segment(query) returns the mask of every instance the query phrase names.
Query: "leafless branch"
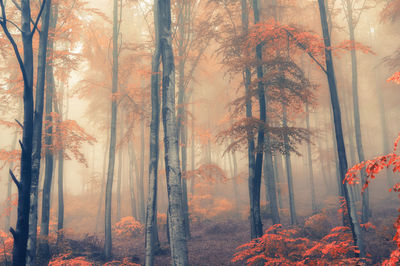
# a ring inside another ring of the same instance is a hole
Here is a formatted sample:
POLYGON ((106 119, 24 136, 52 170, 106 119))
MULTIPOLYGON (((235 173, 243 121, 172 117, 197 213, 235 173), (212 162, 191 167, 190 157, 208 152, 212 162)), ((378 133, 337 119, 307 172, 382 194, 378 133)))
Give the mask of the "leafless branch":
POLYGON ((12 179, 16 185, 19 190, 21 188, 21 184, 20 183, 15 176, 11 169, 10 168, 9 172, 12 179))
POLYGON ((34 24, 33 23, 33 28, 31 34, 31 36, 33 36, 37 28, 37 26, 39 22, 41 16, 43 12, 46 2, 46 0, 43 0, 42 5, 41 5, 39 13, 34 24))

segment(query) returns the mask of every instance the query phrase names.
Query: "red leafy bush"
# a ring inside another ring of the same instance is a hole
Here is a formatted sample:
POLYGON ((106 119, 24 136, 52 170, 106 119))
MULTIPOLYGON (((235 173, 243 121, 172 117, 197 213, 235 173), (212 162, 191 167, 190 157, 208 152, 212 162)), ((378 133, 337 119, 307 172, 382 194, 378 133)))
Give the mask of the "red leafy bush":
POLYGON ((303 230, 305 234, 306 235, 310 237, 315 239, 319 239, 323 237, 328 234, 331 227, 330 224, 329 220, 326 214, 324 213, 318 213, 306 219, 305 222, 303 230))
MULTIPOLYGON (((346 175, 345 181, 346 181, 350 184, 359 183, 359 178, 357 174, 361 171, 366 171, 367 177, 366 181, 363 185, 362 192, 368 187, 371 179, 375 179, 377 174, 386 168, 392 167, 393 173, 400 172, 400 155, 397 154, 397 150, 400 139, 400 133, 394 144, 393 152, 389 154, 377 157, 371 160, 367 160, 356 165, 349 169, 346 175)), ((397 244, 397 249, 392 252, 390 258, 384 261, 382 265, 398 265, 400 262, 400 215, 399 215, 395 224, 394 225, 396 232, 393 241, 397 244)), ((393 187, 388 191, 400 192, 400 183, 395 183, 393 187)))
POLYGON ((248 265, 257 265, 262 262, 265 265, 342 265, 356 264, 359 260, 355 256, 357 249, 353 244, 350 229, 346 227, 337 227, 331 230, 329 234, 317 241, 313 241, 299 236, 299 231, 296 229, 283 229, 281 225, 274 225, 268 229, 262 237, 254 239, 250 242, 238 247, 239 251, 234 255, 232 262, 244 261, 248 265))
POLYGON ((118 236, 122 237, 129 238, 136 235, 142 231, 143 230, 143 226, 131 216, 129 216, 123 218, 113 226, 114 231, 117 235, 118 236))
POLYGON ((51 266, 90 266, 94 265, 94 264, 86 259, 87 258, 81 257, 71 258, 71 253, 66 253, 68 254, 63 254, 56 257, 51 260, 48 265, 51 266))

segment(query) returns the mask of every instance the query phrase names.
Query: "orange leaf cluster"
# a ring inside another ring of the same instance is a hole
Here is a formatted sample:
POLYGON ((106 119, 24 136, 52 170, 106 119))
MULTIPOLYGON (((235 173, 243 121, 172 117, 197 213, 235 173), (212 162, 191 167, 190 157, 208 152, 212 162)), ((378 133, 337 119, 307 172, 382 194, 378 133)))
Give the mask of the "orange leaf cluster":
POLYGON ((116 260, 109 262, 108 262, 102 266, 115 266, 119 265, 126 266, 140 266, 140 264, 135 264, 137 263, 130 262, 128 258, 123 258, 123 260, 121 261, 116 260))
POLYGON ((353 257, 357 251, 356 247, 352 245, 352 240, 349 227, 337 227, 331 230, 331 232, 320 240, 316 241, 311 241, 310 239, 299 237, 297 229, 287 230, 282 228, 282 225, 278 224, 269 228, 261 238, 254 239, 250 242, 238 247, 239 251, 234 255, 232 262, 244 261, 248 265, 259 265, 260 262, 266 265, 355 265, 359 260, 353 257))
POLYGON ((129 216, 123 218, 113 226, 113 229, 116 234, 121 237, 128 238, 138 234, 138 233, 142 232, 143 228, 144 228, 142 224, 141 223, 134 219, 136 218, 129 216))
MULTIPOLYGON (((44 126, 46 129, 52 126, 52 132, 50 135, 53 139, 51 147, 49 147, 42 141, 43 148, 44 147, 43 151, 45 151, 47 147, 51 152, 55 154, 60 151, 63 151, 65 158, 70 160, 73 157, 79 162, 87 166, 87 162, 85 156, 81 151, 82 147, 85 143, 92 145, 97 140, 85 131, 75 120, 71 120, 61 121, 59 114, 52 112, 51 115, 51 121, 45 121, 44 126), (71 157, 70 152, 72 155, 71 157)), ((43 140, 48 134, 49 133, 44 133, 43 140)))
MULTIPOLYGON (((374 179, 379 172, 386 168, 392 167, 393 172, 400 172, 400 155, 397 154, 398 145, 400 141, 400 133, 394 144, 393 152, 392 153, 377 157, 371 160, 368 160, 357 164, 348 170, 344 182, 348 182, 350 184, 355 183, 359 183, 359 177, 356 175, 361 171, 366 171, 367 175, 367 179, 363 185, 362 192, 367 188, 370 182, 370 179, 374 179)), ((397 247, 391 254, 390 258, 382 263, 385 265, 398 265, 400 262, 400 215, 399 215, 395 224, 394 225, 396 232, 393 241, 396 243, 397 247)), ((398 182, 388 191, 400 192, 400 182, 398 182)), ((400 212, 400 208, 398 211, 400 212)))
POLYGON ((1 230, 0 231, 0 263, 5 263, 3 264, 8 265, 8 262, 11 261, 13 246, 13 238, 8 234, 1 230))
POLYGON ((91 266, 95 264, 89 261, 84 257, 81 257, 71 258, 72 253, 68 253, 66 254, 62 254, 57 257, 56 257, 51 260, 50 261, 48 265, 51 266, 70 266, 74 265, 85 266, 91 266))
POLYGON ((2 169, 7 165, 11 164, 12 163, 18 163, 21 155, 21 151, 19 150, 8 151, 4 150, 0 150, 0 162, 2 162, 0 165, 0 169, 2 169))
POLYGON ((398 84, 400 84, 400 71, 397 72, 392 75, 392 76, 387 79, 387 82, 394 82, 398 84))

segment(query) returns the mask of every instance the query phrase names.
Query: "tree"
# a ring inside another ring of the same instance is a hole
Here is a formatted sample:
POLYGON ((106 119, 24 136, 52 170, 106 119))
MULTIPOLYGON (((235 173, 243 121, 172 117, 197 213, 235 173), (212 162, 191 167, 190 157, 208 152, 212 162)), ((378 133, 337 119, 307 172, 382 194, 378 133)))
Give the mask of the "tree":
POLYGON ((365 256, 365 252, 361 235, 360 225, 358 221, 356 210, 353 202, 349 198, 348 188, 344 182, 345 175, 347 171, 347 162, 342 129, 341 115, 337 91, 333 62, 332 53, 330 49, 331 45, 326 14, 325 4, 323 0, 318 0, 320 13, 321 23, 323 32, 325 51, 326 68, 325 72, 327 76, 329 87, 334 120, 336 142, 340 171, 340 175, 342 179, 342 190, 343 190, 349 217, 353 238, 360 252, 361 257, 365 256))
POLYGON ((41 31, 40 33, 38 62, 35 109, 34 119, 33 138, 32 163, 32 173, 30 207, 29 230, 29 237, 27 245, 28 252, 27 257, 27 265, 35 265, 36 253, 36 249, 38 207, 38 188, 40 167, 42 139, 42 125, 43 117, 44 97, 47 62, 47 48, 49 31, 49 27, 51 8, 51 0, 48 0, 43 11, 41 31))
MULTIPOLYGON (((51 148, 53 141, 53 127, 52 122, 53 118, 52 114, 53 108, 53 95, 55 90, 54 71, 52 64, 51 63, 46 66, 46 93, 45 116, 45 131, 46 133, 44 138, 45 148, 45 174, 43 186, 41 219, 40 232, 41 238, 39 242, 39 248, 38 252, 45 258, 50 258, 50 253, 48 240, 50 216, 50 198, 53 175, 53 163, 54 157, 51 148)), ((52 33, 49 39, 48 48, 48 54, 49 58, 53 58, 54 46, 54 31, 56 27, 58 15, 58 10, 56 5, 50 10, 50 29, 52 33)))
POLYGON ((10 228, 12 234, 14 239, 13 254, 13 265, 24 265, 26 261, 27 239, 28 241, 29 227, 30 194, 32 175, 32 150, 33 128, 33 112, 34 108, 33 97, 33 54, 32 39, 35 32, 46 2, 45 0, 42 3, 40 10, 32 28, 31 27, 31 15, 30 0, 21 0, 21 30, 23 49, 23 60, 15 41, 8 28, 7 21, 6 8, 3 0, 0 0, 1 14, 0 24, 4 32, 12 46, 15 54, 23 77, 24 89, 24 94, 23 98, 24 106, 24 116, 22 141, 20 143, 22 151, 21 153, 20 180, 18 181, 14 174, 10 171, 11 176, 18 189, 18 208, 16 229, 10 228))
POLYGON ((152 266, 154 263, 154 254, 156 249, 157 227, 157 187, 158 171, 159 149, 159 136, 160 114, 159 83, 159 71, 161 51, 160 50, 160 39, 159 8, 158 1, 154 0, 154 14, 155 36, 155 51, 154 49, 151 65, 151 110, 150 137, 149 182, 146 216, 146 226, 145 245, 146 253, 145 266, 152 266))
MULTIPOLYGON (((258 131, 256 154, 254 169, 254 179, 249 179, 250 209, 250 221, 252 224, 252 232, 251 234, 253 238, 261 237, 263 233, 262 226, 260 208, 260 198, 261 180, 263 159, 264 141, 265 135, 263 127, 260 127, 258 131)), ((265 88, 262 80, 264 75, 263 70, 261 63, 263 54, 262 53, 262 45, 260 42, 256 47, 256 55, 257 65, 256 69, 258 82, 257 81, 258 97, 258 102, 260 111, 260 122, 266 124, 267 120, 266 109, 267 111, 267 105, 265 95, 265 88)), ((258 5, 258 0, 253 0, 254 25, 260 22, 260 17, 258 5)))
POLYGON ((188 254, 183 213, 182 202, 181 170, 180 168, 178 146, 178 136, 176 119, 175 114, 175 71, 174 58, 171 40, 171 4, 169 0, 158 0, 154 3, 158 6, 154 9, 158 12, 155 17, 155 23, 158 23, 158 30, 159 46, 163 68, 162 75, 162 109, 164 132, 165 158, 165 163, 168 193, 168 199, 169 205, 168 209, 169 217, 169 229, 171 241, 171 256, 173 265, 188 265, 188 254))
MULTIPOLYGON (((318 207, 316 201, 315 188, 314 183, 313 166, 312 159, 311 144, 309 141, 307 144, 307 158, 308 162, 309 178, 309 183, 311 195, 312 210, 313 214, 317 213, 318 209, 318 207)), ((309 104, 310 103, 306 102, 306 111, 305 109, 306 115, 306 126, 308 131, 310 131, 310 117, 309 104)), ((323 172, 325 172, 324 169, 323 172)), ((322 165, 322 160, 321 163, 322 165)))
POLYGON ((114 0, 113 15, 113 49, 112 88, 111 120, 110 143, 109 154, 108 167, 107 182, 106 186, 105 209, 105 257, 108 261, 111 257, 112 246, 111 223, 111 211, 112 191, 114 172, 115 157, 116 141, 116 133, 117 111, 117 102, 115 96, 118 91, 118 37, 119 33, 118 16, 118 0, 114 0))
MULTIPOLYGON (((361 162, 365 160, 364 150, 362 140, 360 112, 359 109, 358 84, 358 71, 356 49, 352 48, 350 52, 351 54, 352 80, 353 110, 354 120, 354 125, 356 144, 358 156, 359 161, 361 162)), ((342 1, 345 13, 349 31, 349 39, 354 47, 355 37, 355 29, 358 23, 361 14, 365 8, 365 0, 357 14, 354 9, 355 5, 356 5, 355 0, 346 0, 342 1)), ((369 193, 367 188, 362 195, 362 206, 361 223, 367 223, 369 219, 369 193)), ((367 175, 362 170, 362 177, 364 183, 367 175)))

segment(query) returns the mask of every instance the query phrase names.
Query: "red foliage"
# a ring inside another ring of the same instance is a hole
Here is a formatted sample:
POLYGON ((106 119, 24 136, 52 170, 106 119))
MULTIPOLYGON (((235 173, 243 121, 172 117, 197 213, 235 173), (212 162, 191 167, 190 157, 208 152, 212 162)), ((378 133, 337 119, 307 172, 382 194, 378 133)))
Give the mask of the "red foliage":
POLYGON ((4 265, 8 265, 8 262, 11 261, 13 245, 13 238, 8 234, 1 230, 0 231, 0 262, 2 262, 6 264, 4 265))
MULTIPOLYGON (((51 134, 53 141, 51 147, 49 147, 51 152, 55 154, 60 150, 64 151, 64 155, 66 159, 71 160, 73 156, 78 162, 83 164, 87 166, 87 162, 85 157, 81 150, 83 145, 87 143, 92 145, 96 140, 93 136, 89 135, 75 120, 71 120, 61 121, 59 113, 52 112, 51 115, 52 119, 51 122, 45 121, 45 128, 52 127, 54 132, 51 134)), ((46 147, 44 141, 41 142, 44 148, 46 147)), ((44 132, 43 140, 46 135, 44 132)), ((45 149, 41 150, 45 151, 45 149)))
POLYGON ((140 264, 132 263, 134 262, 129 262, 129 259, 127 258, 125 258, 121 261, 117 261, 117 260, 109 262, 103 265, 104 266, 112 266, 116 265, 129 266, 140 266, 140 264))
POLYGON ((282 225, 277 224, 269 228, 262 237, 253 240, 239 247, 240 251, 235 254, 231 262, 245 261, 247 265, 255 265, 262 262, 266 265, 328 265, 326 264, 345 265, 358 263, 358 259, 354 258, 357 248, 352 243, 352 239, 350 229, 346 227, 337 227, 331 230, 330 233, 318 241, 312 241, 309 239, 298 236, 299 232, 295 229, 282 229, 282 225))
POLYGON ((114 232, 119 236, 128 238, 133 236, 137 234, 143 230, 143 226, 131 216, 129 216, 123 218, 113 226, 114 232))
POLYGON ((68 254, 62 254, 57 257, 53 258, 49 263, 48 265, 51 266, 78 266, 76 265, 83 266, 91 266, 95 264, 89 261, 84 257, 69 258, 71 257, 71 253, 66 253, 68 254))
POLYGON ((398 84, 400 84, 400 71, 397 72, 392 75, 392 76, 387 79, 387 82, 394 82, 398 84))
MULTIPOLYGON (((386 168, 392 167, 393 172, 400 172, 400 155, 397 154, 397 150, 400 139, 400 133, 394 144, 393 152, 392 153, 377 157, 373 159, 362 162, 350 168, 346 174, 345 183, 346 181, 351 184, 355 183, 359 183, 359 178, 357 175, 359 172, 365 169, 367 176, 367 178, 362 188, 362 192, 367 188, 370 182, 370 179, 375 179, 377 174, 386 168)), ((395 224, 394 225, 396 232, 393 240, 397 245, 397 249, 391 253, 390 259, 384 261, 383 265, 398 265, 400 262, 400 215, 399 215, 395 224)), ((393 187, 389 189, 389 192, 393 191, 400 192, 400 184, 398 181, 393 187)), ((400 212, 400 208, 398 211, 400 212)))

